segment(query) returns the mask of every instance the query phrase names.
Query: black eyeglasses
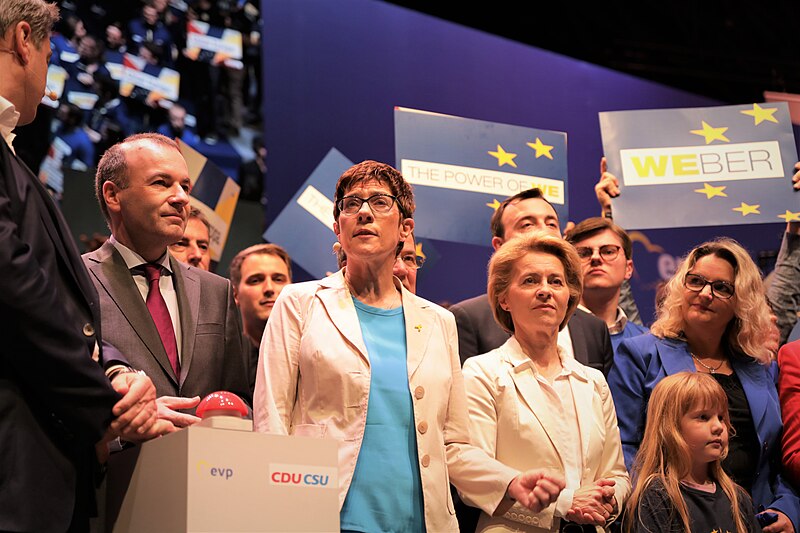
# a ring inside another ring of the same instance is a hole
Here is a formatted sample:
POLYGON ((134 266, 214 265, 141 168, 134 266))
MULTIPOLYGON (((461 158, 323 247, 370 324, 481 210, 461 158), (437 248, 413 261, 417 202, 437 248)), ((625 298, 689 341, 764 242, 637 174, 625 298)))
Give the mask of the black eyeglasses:
POLYGON ((696 292, 700 292, 704 289, 706 285, 710 285, 712 294, 714 296, 721 299, 729 299, 734 296, 735 292, 734 285, 726 281, 721 280, 711 281, 700 275, 689 273, 684 277, 684 286, 691 291, 696 292))
POLYGON ((345 196, 338 201, 338 207, 341 213, 345 215, 350 216, 357 214, 361 209, 362 205, 366 202, 374 214, 386 214, 391 210, 397 199, 397 197, 387 194, 379 193, 366 198, 361 198, 357 196, 345 196))
POLYGON ((401 253, 400 260, 404 263, 406 268, 413 269, 417 269, 422 268, 425 262, 425 257, 419 256, 414 252, 409 252, 407 253, 401 253))
POLYGON ((604 261, 609 262, 617 258, 622 247, 618 245, 608 244, 598 247, 580 246, 576 248, 578 255, 582 261, 587 261, 591 260, 595 250, 599 250, 599 255, 604 261))

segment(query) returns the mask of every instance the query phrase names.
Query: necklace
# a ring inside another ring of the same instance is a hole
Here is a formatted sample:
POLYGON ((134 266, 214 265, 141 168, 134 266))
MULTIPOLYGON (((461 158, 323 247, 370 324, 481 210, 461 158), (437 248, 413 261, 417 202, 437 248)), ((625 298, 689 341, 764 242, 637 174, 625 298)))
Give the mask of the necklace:
POLYGON ((708 366, 692 353, 690 351, 690 354, 694 360, 698 363, 704 368, 711 374, 715 374, 724 364, 726 360, 723 360, 715 367, 708 366))

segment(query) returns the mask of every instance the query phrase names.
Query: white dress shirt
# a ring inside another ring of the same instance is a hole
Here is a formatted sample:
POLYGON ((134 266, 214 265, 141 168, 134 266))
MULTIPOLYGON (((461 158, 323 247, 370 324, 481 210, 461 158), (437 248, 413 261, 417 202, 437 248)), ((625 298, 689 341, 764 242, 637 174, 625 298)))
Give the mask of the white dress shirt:
POLYGON ((12 143, 16 136, 12 131, 16 128, 20 115, 20 113, 16 111, 14 104, 0 95, 0 134, 13 153, 15 153, 12 143))

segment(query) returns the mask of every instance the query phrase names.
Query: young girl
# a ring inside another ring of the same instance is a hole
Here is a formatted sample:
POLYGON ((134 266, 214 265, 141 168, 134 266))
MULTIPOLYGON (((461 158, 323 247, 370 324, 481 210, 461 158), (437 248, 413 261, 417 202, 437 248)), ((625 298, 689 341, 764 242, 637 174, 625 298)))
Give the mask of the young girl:
POLYGON ((706 533, 719 532, 744 533, 761 531, 755 517, 751 499, 723 470, 721 464, 728 451, 728 437, 731 430, 727 398, 722 388, 714 378, 707 374, 694 372, 681 372, 666 377, 654 388, 649 401, 644 436, 633 467, 634 488, 626 508, 626 533, 679 532, 706 533))

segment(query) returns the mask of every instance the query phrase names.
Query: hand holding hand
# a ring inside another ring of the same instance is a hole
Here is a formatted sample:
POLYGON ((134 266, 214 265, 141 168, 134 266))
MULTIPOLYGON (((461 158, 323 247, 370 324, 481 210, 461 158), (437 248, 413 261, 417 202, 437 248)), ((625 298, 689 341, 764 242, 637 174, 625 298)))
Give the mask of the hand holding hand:
POLYGON ((517 476, 510 484, 507 491, 509 496, 536 514, 555 501, 565 486, 565 480, 560 474, 544 469, 531 469, 517 476))
POLYGON ((592 485, 581 487, 574 492, 572 505, 565 518, 570 521, 580 524, 605 525, 608 520, 615 512, 617 507, 614 489, 615 481, 608 479, 599 479, 592 485))
POLYGON ((132 372, 125 372, 116 375, 111 383, 114 389, 123 396, 112 409, 112 414, 116 417, 112 422, 109 429, 113 435, 129 441, 141 441, 157 420, 156 393, 155 388, 150 378, 143 374, 132 372))

